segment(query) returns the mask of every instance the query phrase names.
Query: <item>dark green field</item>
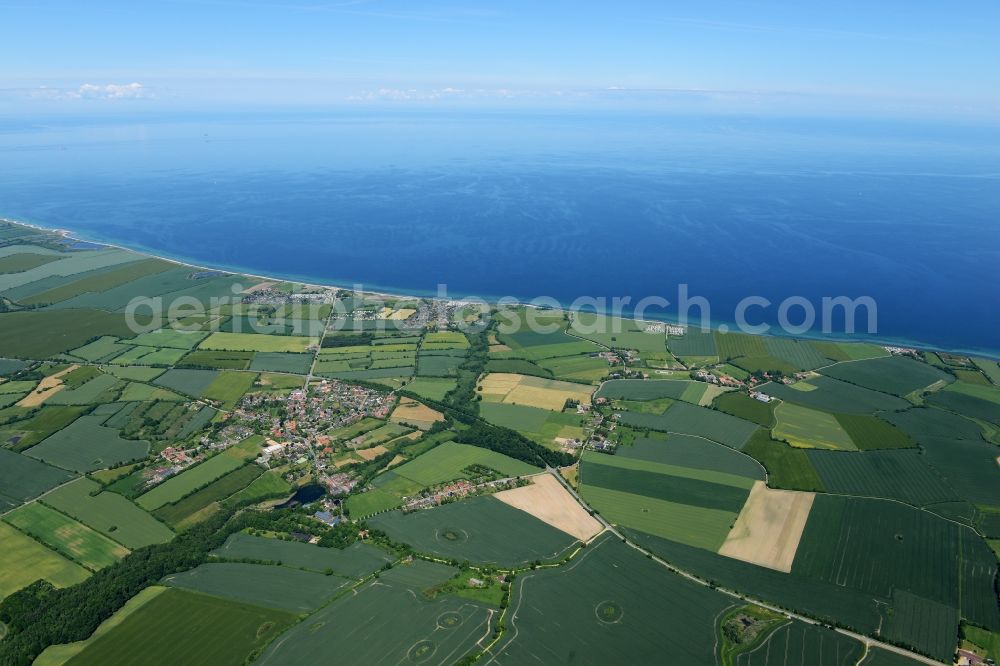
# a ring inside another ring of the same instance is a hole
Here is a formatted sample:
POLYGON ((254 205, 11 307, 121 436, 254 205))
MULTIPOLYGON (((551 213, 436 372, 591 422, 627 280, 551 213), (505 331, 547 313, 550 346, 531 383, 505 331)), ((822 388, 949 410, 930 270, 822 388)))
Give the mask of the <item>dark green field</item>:
POLYGON ((384 531, 393 539, 409 544, 419 551, 445 558, 505 566, 511 566, 559 557, 576 541, 573 537, 544 523, 530 515, 491 497, 475 497, 466 500, 408 514, 395 511, 378 515, 367 520, 371 526, 384 531))
POLYGON ((334 664, 399 664, 418 663, 430 666, 451 666, 474 649, 476 642, 490 634, 490 614, 484 604, 450 595, 438 595, 432 600, 421 595, 419 587, 413 588, 387 575, 364 586, 355 594, 344 596, 290 630, 282 640, 274 642, 255 663, 261 666, 273 666, 327 663, 334 664))
POLYGON ((384 565, 391 558, 383 550, 359 542, 342 550, 334 548, 326 548, 306 543, 253 536, 245 533, 237 533, 230 536, 224 545, 212 552, 217 557, 236 560, 243 559, 279 563, 284 566, 307 569, 318 572, 324 572, 329 569, 340 575, 353 578, 359 578, 372 572, 384 565))
POLYGON ((0 511, 16 506, 45 492, 56 486, 73 478, 71 473, 6 449, 0 448, 0 511))
POLYGON ((854 666, 863 653, 863 647, 858 641, 823 627, 797 622, 790 622, 780 627, 769 636, 761 646, 749 652, 739 655, 735 662, 735 666, 854 666))
POLYGON ((637 438, 630 444, 619 447, 615 455, 621 457, 705 470, 710 470, 743 476, 752 479, 764 480, 764 469, 750 457, 737 452, 730 448, 710 442, 698 437, 676 434, 672 434, 655 438, 637 438))
POLYGON ((162 582, 173 587, 192 590, 238 601, 295 613, 309 612, 320 606, 341 588, 349 584, 349 580, 341 577, 279 566, 233 563, 208 563, 189 571, 166 576, 162 582))
MULTIPOLYGON (((730 598, 671 573, 612 537, 600 537, 567 567, 526 573, 515 580, 511 600, 513 615, 508 616, 509 631, 492 653, 500 664, 557 664, 570 663, 639 664, 714 664, 715 618, 734 602, 730 598)), ((495 663, 488 657, 484 663, 495 663)))
POLYGON ((665 398, 681 399, 685 389, 693 383, 686 380, 641 380, 627 379, 625 380, 612 380, 605 382, 595 394, 595 397, 604 397, 610 399, 636 400, 641 401, 665 398))
POLYGON ((94 338, 104 335, 127 338, 133 335, 122 315, 98 310, 35 310, 0 314, 0 347, 6 357, 43 359, 81 346, 94 338))
POLYGON ((958 496, 925 461, 925 457, 914 451, 841 452, 810 450, 806 454, 822 481, 823 486, 829 493, 897 499, 910 504, 921 505, 958 500, 958 496))
POLYGON ((769 486, 779 488, 799 490, 820 491, 824 489, 821 479, 812 465, 806 450, 794 448, 785 443, 772 440, 767 430, 758 430, 750 439, 742 451, 757 460, 767 469, 769 486))
POLYGON ((907 434, 875 416, 855 414, 835 414, 836 418, 841 427, 845 430, 859 450, 907 448, 915 446, 914 442, 907 434))
POLYGON ((768 428, 775 423, 774 412, 775 402, 765 403, 755 399, 742 392, 735 391, 722 394, 715 399, 713 406, 721 411, 768 428))
POLYGON ((920 445, 927 463, 936 469, 957 494, 973 503, 998 506, 1000 502, 1000 485, 997 478, 997 447, 983 440, 979 427, 971 421, 935 408, 919 408, 884 416, 887 420, 906 432, 920 445))
POLYGON ((628 413, 622 413, 621 423, 637 428, 701 436, 731 447, 740 450, 757 428, 754 424, 718 411, 700 407, 681 402, 672 404, 664 415, 628 413))
POLYGON ((90 415, 79 418, 67 427, 52 435, 37 445, 27 450, 26 455, 39 459, 62 468, 79 472, 85 472, 116 466, 145 458, 149 450, 149 443, 141 440, 130 440, 120 437, 117 429, 105 427, 102 423, 106 417, 99 415, 90 415))
POLYGON ((264 472, 258 465, 247 464, 225 475, 214 481, 207 486, 191 494, 177 502, 164 505, 153 511, 154 515, 168 524, 175 527, 212 504, 225 499, 245 488, 264 472))
POLYGON ((952 376, 928 364, 900 356, 892 356, 880 358, 842 363, 823 369, 823 374, 852 384, 902 397, 910 393, 927 387, 937 382, 949 382, 955 380, 952 376))
POLYGON ((254 649, 264 646, 294 620, 293 614, 176 589, 163 592, 130 615, 118 626, 92 643, 78 655, 66 663, 72 666, 100 666, 135 663, 138 654, 143 665, 211 664, 215 666, 241 666, 254 649))
POLYGON ((808 379, 805 383, 816 388, 812 390, 801 390, 777 383, 768 383, 760 389, 768 394, 796 404, 834 413, 869 414, 879 411, 894 411, 908 408, 911 404, 900 398, 854 385, 831 378, 822 376, 808 379))

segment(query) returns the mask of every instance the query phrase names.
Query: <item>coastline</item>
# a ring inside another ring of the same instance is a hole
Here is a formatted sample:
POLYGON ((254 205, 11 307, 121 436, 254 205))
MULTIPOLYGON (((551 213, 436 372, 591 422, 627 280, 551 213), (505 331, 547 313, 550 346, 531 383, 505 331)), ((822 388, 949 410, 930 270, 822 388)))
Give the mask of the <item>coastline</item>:
MULTIPOLYGON (((492 296, 475 300, 458 297, 441 298, 424 291, 376 285, 372 290, 360 285, 347 286, 330 282, 315 282, 311 277, 288 274, 265 274, 250 272, 254 270, 233 266, 205 265, 172 256, 166 256, 149 249, 138 249, 117 242, 88 238, 73 230, 46 226, 0 215, 0 221, 11 224, 57 235, 67 240, 107 247, 203 271, 213 271, 243 276, 264 281, 279 282, 293 282, 310 288, 354 291, 356 286, 362 286, 361 293, 397 299, 404 298, 419 298, 433 301, 464 302, 483 302, 495 306, 501 297, 492 296)), ((856 342, 913 348, 922 351, 954 353, 1000 361, 1000 349, 975 349, 956 347, 945 347, 912 339, 886 336, 872 336, 824 335, 810 331, 792 336, 773 332, 752 335, 835 342, 856 342)), ((648 323, 664 323, 693 327, 667 315, 653 316, 641 319, 622 311, 621 318, 648 323)), ((512 297, 503 297, 507 305, 557 310, 569 313, 575 311, 563 303, 557 308, 539 305, 512 297)), ((718 330, 719 326, 727 326, 730 332, 740 332, 734 323, 712 319, 712 330, 718 330)), ((598 314, 609 315, 606 311, 598 314)))

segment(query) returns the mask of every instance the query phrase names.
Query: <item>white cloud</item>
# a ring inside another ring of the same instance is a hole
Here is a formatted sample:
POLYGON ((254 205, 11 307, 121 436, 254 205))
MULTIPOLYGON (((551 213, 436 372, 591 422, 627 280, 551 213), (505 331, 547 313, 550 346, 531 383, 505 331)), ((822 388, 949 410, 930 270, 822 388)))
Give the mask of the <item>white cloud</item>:
POLYGON ((100 85, 85 83, 76 90, 67 92, 65 96, 75 99, 98 99, 105 100, 146 98, 151 96, 150 91, 139 82, 124 84, 116 84, 112 83, 100 85))

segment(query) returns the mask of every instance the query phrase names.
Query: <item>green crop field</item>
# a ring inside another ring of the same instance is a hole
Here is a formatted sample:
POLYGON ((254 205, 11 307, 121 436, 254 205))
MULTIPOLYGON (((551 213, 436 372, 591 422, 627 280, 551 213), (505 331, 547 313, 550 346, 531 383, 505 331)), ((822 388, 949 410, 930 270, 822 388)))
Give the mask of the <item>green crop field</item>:
POLYGON ((101 249, 62 254, 58 261, 47 263, 26 271, 0 275, 0 291, 5 291, 41 280, 48 277, 59 276, 75 276, 74 280, 86 279, 87 272, 142 260, 141 255, 110 248, 101 249))
POLYGON ((721 411, 768 428, 774 424, 774 409, 776 405, 773 401, 768 403, 757 400, 742 392, 734 391, 721 394, 713 401, 713 406, 721 411))
POLYGON ((412 392, 419 396, 433 400, 439 401, 444 399, 445 395, 455 387, 457 383, 455 379, 427 377, 416 377, 405 385, 404 389, 412 392))
POLYGON ((45 503, 132 549, 138 548, 155 543, 164 543, 175 536, 171 530, 122 496, 109 492, 98 492, 100 485, 88 479, 80 479, 46 494, 45 503))
POLYGON ((614 457, 607 460, 617 463, 625 459, 640 460, 691 469, 711 470, 756 480, 764 480, 764 469, 750 456, 737 452, 728 447, 704 440, 698 437, 677 434, 673 434, 660 438, 637 438, 630 444, 619 446, 614 457))
POLYGON ((512 507, 492 497, 475 497, 429 509, 404 514, 398 511, 380 514, 366 521, 369 525, 387 533, 393 540, 411 545, 415 550, 444 558, 507 567, 526 564, 536 560, 556 559, 575 543, 574 538, 520 510, 512 507))
POLYGON ((207 563, 192 570, 166 576, 162 582, 167 585, 261 606, 297 613, 305 613, 316 609, 333 596, 337 591, 351 583, 347 578, 280 566, 234 563, 207 563))
POLYGON ((959 605, 962 611, 994 626, 999 622, 993 588, 996 562, 985 543, 971 531, 929 513, 896 503, 877 500, 818 495, 815 501, 793 564, 793 574, 833 583, 884 599, 896 599, 901 592, 951 607, 953 620, 950 629, 942 629, 940 615, 934 628, 923 621, 934 614, 923 614, 924 620, 900 620, 893 639, 911 645, 920 645, 924 637, 941 630, 954 634, 959 605))
POLYGON ((417 375, 427 377, 447 377, 456 375, 458 367, 465 361, 464 357, 447 355, 420 353, 416 357, 417 375))
POLYGON ((242 462, 238 457, 228 455, 224 452, 191 467, 178 475, 168 479, 137 498, 136 503, 141 507, 150 511, 157 509, 169 503, 177 502, 191 493, 229 473, 241 466, 242 462))
POLYGON ((551 414, 549 410, 541 409, 524 405, 484 402, 479 405, 480 416, 488 422, 501 426, 524 432, 539 432, 545 424, 551 414))
POLYGON ((99 271, 82 275, 76 280, 67 284, 37 293, 20 301, 26 305, 35 305, 59 303, 74 297, 91 292, 103 292, 123 284, 131 282, 143 277, 163 272, 171 268, 172 264, 155 259, 140 259, 106 271, 99 271))
POLYGON ((634 349, 640 352, 665 352, 665 335, 662 331, 646 333, 644 324, 630 319, 603 316, 590 313, 575 313, 572 322, 567 329, 569 334, 591 340, 603 346, 615 349, 634 349))
POLYGON ((734 602, 726 596, 674 574, 611 537, 601 537, 569 565, 555 569, 530 572, 517 578, 512 589, 511 607, 515 611, 506 618, 510 629, 490 654, 498 655, 497 662, 515 664, 543 664, 572 663, 579 659, 588 663, 623 664, 653 663, 672 664, 710 664, 715 662, 716 618, 734 602))
POLYGON ((902 397, 912 392, 923 389, 937 382, 950 382, 954 380, 952 376, 926 363, 899 356, 888 357, 837 364, 823 369, 823 374, 852 384, 902 397))
POLYGON ((887 639, 894 642, 912 646, 922 652, 942 661, 950 661, 954 654, 957 641, 959 619, 957 611, 952 607, 897 589, 892 598, 892 614, 889 618, 884 634, 887 639))
POLYGON ((35 497, 73 478, 71 473, 0 447, 0 511, 4 511, 35 497))
POLYGON ((636 494, 587 485, 581 487, 581 496, 609 522, 709 550, 716 551, 721 546, 737 516, 737 511, 727 511, 665 501, 636 494))
POLYGON ((937 408, 920 408, 886 415, 886 419, 907 433, 920 445, 927 463, 934 468, 955 491, 960 496, 973 503, 994 506, 1000 505, 1000 486, 997 482, 997 446, 984 441, 978 426, 971 421, 937 408))
POLYGON ((126 338, 132 335, 125 320, 121 315, 100 310, 83 309, 79 310, 32 310, 0 314, 0 347, 6 357, 44 359, 80 346, 97 337, 105 335, 126 338))
POLYGON ((705 549, 694 547, 632 529, 624 529, 628 536, 674 565, 731 589, 736 589, 785 608, 795 609, 822 620, 840 623, 863 633, 873 633, 884 619, 884 606, 881 613, 870 594, 816 579, 775 571, 727 557, 705 549))
POLYGON ((32 538, 23 534, 9 525, 0 522, 0 547, 4 556, 0 563, 0 600, 40 579, 47 580, 57 587, 67 587, 85 580, 90 574, 87 570, 42 545, 32 538))
POLYGON ((796 490, 823 491, 823 485, 805 450, 792 447, 787 444, 771 439, 769 431, 757 430, 741 451, 751 456, 766 468, 768 475, 768 482, 771 487, 796 490))
POLYGON ((286 496, 292 493, 292 487, 279 473, 272 470, 266 472, 258 477, 245 488, 227 499, 227 504, 237 504, 245 501, 258 500, 274 497, 286 496))
POLYGON ((222 371, 202 393, 201 397, 209 400, 218 401, 223 409, 232 409, 243 395, 252 387, 257 375, 251 372, 222 371))
POLYGON ((215 503, 223 500, 244 489, 259 476, 263 471, 259 466, 251 464, 245 464, 210 483, 205 487, 190 494, 175 503, 168 503, 155 510, 154 515, 161 520, 174 527, 181 527, 188 521, 196 517, 208 517, 202 512, 215 503))
POLYGON ((612 457, 603 455, 585 456, 580 473, 580 481, 586 488, 597 487, 639 495, 675 503, 739 513, 749 493, 748 487, 752 481, 744 477, 725 479, 731 483, 717 483, 701 478, 688 477, 686 473, 707 476, 714 475, 706 470, 691 470, 631 459, 624 459, 620 462, 636 463, 634 467, 604 464, 602 459, 612 457))
POLYGON ((964 392, 952 391, 939 391, 928 397, 927 402, 953 412, 976 419, 980 419, 995 425, 1000 425, 1000 404, 977 397, 964 392))
POLYGON ((915 505, 923 505, 957 500, 958 496, 925 461, 923 456, 914 451, 874 451, 861 453, 818 451, 808 451, 809 460, 821 479, 824 488, 829 493, 895 499, 915 505))
POLYGON ((380 488, 376 488, 359 494, 352 494, 345 503, 346 509, 352 518, 362 518, 399 507, 402 503, 402 498, 397 494, 380 488))
POLYGON ((1000 388, 989 385, 983 385, 971 383, 964 381, 958 381, 949 385, 945 390, 964 394, 996 404, 1000 404, 1000 388))
POLYGON ((704 383, 685 380, 645 380, 625 379, 623 380, 611 380, 604 383, 596 393, 594 397, 602 397, 610 399, 616 399, 640 401, 654 400, 664 398, 681 399, 687 389, 691 386, 704 383))
POLYGON ((385 551, 370 545, 358 542, 344 549, 329 548, 295 541, 289 541, 255 536, 244 533, 237 533, 230 536, 223 545, 211 554, 224 559, 246 559, 264 562, 279 563, 283 566, 306 569, 322 573, 329 569, 339 575, 351 578, 360 578, 380 568, 391 559, 385 551))
POLYGON ((548 371, 555 378, 596 382, 608 374, 610 370, 608 362, 599 357, 584 355, 538 360, 538 366, 548 371))
POLYGON ((176 589, 168 589, 143 605, 124 619, 121 623, 91 643, 67 662, 67 666, 99 666, 132 662, 138 652, 142 654, 142 663, 151 666, 170 666, 178 664, 210 663, 214 666, 241 666, 254 650, 263 647, 295 620, 295 616, 289 613, 176 589))
POLYGON ((65 406, 43 407, 28 418, 0 428, 0 441, 15 450, 22 451, 38 443, 54 433, 64 428, 87 410, 83 407, 65 406))
POLYGON ((396 567, 376 581, 363 586, 356 594, 346 595, 292 628, 282 640, 274 642, 255 663, 261 666, 275 666, 317 663, 354 664, 395 664, 418 663, 430 666, 450 666, 474 649, 476 642, 489 634, 491 616, 484 604, 450 595, 439 595, 431 599, 424 598, 418 590, 392 576, 398 569, 414 567, 410 565, 396 567))
POLYGON ((786 402, 775 407, 776 424, 772 431, 775 439, 783 440, 796 447, 841 450, 857 450, 856 446, 834 415, 786 402))
POLYGON ((776 383, 769 383, 759 388, 762 392, 794 404, 833 413, 871 414, 877 411, 892 411, 906 409, 912 405, 906 401, 897 397, 844 382, 830 377, 820 376, 801 381, 792 386, 776 383))
POLYGON ((172 369, 159 376, 153 383, 193 397, 200 397, 205 391, 217 378, 221 373, 216 370, 190 369, 172 369))
POLYGON ((141 440, 128 440, 120 437, 117 429, 111 428, 101 425, 106 416, 92 414, 81 417, 65 428, 55 433, 26 451, 27 455, 62 468, 79 472, 85 472, 112 467, 142 459, 148 455, 149 443, 141 440))
POLYGON ((692 328, 688 328, 684 336, 668 336, 666 343, 669 350, 674 356, 683 357, 694 357, 717 356, 718 352, 713 332, 692 328))
POLYGON ((307 374, 312 364, 313 358, 312 354, 277 352, 258 352, 254 356, 249 368, 255 371, 278 372, 298 374, 307 374))
POLYGON ((765 338, 761 336, 738 333, 725 333, 715 332, 714 335, 717 352, 721 359, 733 359, 741 357, 761 357, 768 356, 768 352, 765 346, 765 338))
POLYGON ((451 442, 445 442, 417 458, 394 469, 396 475, 408 478, 425 487, 464 477, 461 471, 472 465, 483 465, 509 476, 522 476, 539 472, 537 468, 504 455, 479 447, 451 442))
POLYGON ((0 274, 7 273, 20 273, 54 261, 58 261, 60 257, 57 255, 50 255, 40 254, 33 252, 23 252, 17 254, 7 255, 0 258, 0 274))
POLYGON ((120 352, 120 346, 117 345, 118 339, 114 337, 104 336, 80 348, 75 349, 70 352, 73 356, 89 361, 94 362, 116 354, 120 352))
POLYGON ((318 338, 302 336, 280 335, 263 335, 247 333, 236 333, 214 332, 199 345, 199 349, 236 351, 273 352, 306 352, 307 348, 318 344, 318 338))
POLYGON ((742 447, 758 427, 754 424, 718 411, 691 405, 683 402, 676 402, 663 415, 628 413, 621 414, 621 423, 637 428, 701 436, 737 449, 742 447))
POLYGON ((4 516, 4 520, 58 552, 89 569, 95 571, 115 563, 129 553, 127 549, 78 522, 47 506, 35 502, 24 506, 4 516))
POLYGON ((141 334, 131 340, 132 344, 160 348, 166 347, 191 350, 207 337, 207 333, 200 331, 186 331, 167 328, 141 334))
POLYGON ((836 414, 835 418, 859 450, 911 448, 915 446, 914 442, 907 434, 883 420, 871 415, 845 414, 836 414))
POLYGON ((742 369, 748 373, 769 373, 778 372, 789 376, 794 374, 798 370, 795 366, 782 359, 768 355, 762 356, 746 356, 737 358, 730 360, 730 363, 742 369))
POLYGON ((734 663, 738 666, 798 666, 802 665, 817 666, 854 666, 865 651, 860 642, 824 627, 798 622, 791 622, 783 625, 776 630, 756 649, 740 655, 734 663))
POLYGON ((994 359, 974 358, 973 361, 976 366, 986 374, 986 375, 994 385, 1000 386, 1000 363, 994 359))
POLYGON ((181 368, 200 369, 216 369, 247 370, 255 356, 254 352, 237 352, 202 350, 195 350, 185 354, 176 365, 181 368))
POLYGON ((76 387, 69 387, 54 394, 47 399, 47 403, 53 405, 81 405, 100 404, 113 401, 117 390, 122 386, 121 381, 110 375, 101 374, 76 387))
POLYGON ((789 338, 767 337, 765 341, 766 350, 771 356, 782 360, 800 370, 813 370, 830 364, 830 360, 818 351, 816 347, 808 342, 789 338))

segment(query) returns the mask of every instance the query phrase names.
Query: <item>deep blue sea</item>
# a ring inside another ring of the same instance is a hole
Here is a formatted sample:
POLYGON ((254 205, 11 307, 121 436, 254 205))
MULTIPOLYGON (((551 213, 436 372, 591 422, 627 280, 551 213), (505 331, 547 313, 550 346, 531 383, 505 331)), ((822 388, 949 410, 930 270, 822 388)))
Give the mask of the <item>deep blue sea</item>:
MULTIPOLYGON (((908 122, 602 113, 598 114, 425 112, 367 114, 357 110, 325 114, 110 117, 86 119, 0 119, 0 215, 204 264, 371 289, 433 294, 442 282, 453 296, 548 296, 567 304, 577 297, 662 296, 675 303, 680 282, 710 302, 712 319, 731 322, 739 299, 757 295, 772 301, 772 308, 753 310, 752 321, 776 321, 776 304, 793 295, 819 306, 822 296, 872 297, 878 305, 878 337, 1000 354, 1000 126, 908 122)), ((676 315, 672 307, 646 315, 676 315)))

